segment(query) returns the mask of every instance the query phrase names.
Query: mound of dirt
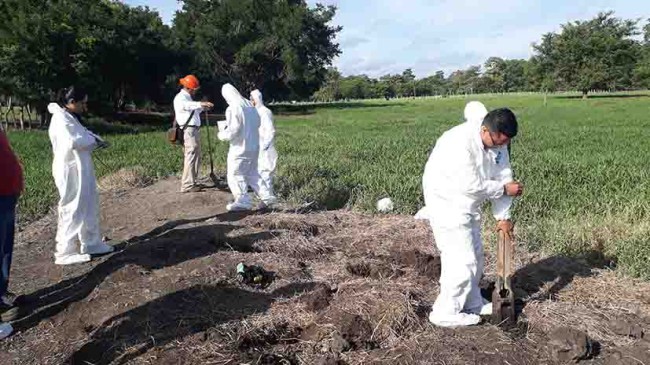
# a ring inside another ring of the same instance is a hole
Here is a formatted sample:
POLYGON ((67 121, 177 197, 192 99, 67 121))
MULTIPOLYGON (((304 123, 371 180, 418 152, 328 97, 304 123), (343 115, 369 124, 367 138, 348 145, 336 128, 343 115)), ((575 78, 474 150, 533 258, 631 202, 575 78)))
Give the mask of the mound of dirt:
POLYGON ((588 358, 592 353, 592 345, 590 340, 584 332, 566 327, 558 328, 550 334, 549 347, 551 351, 552 357, 555 361, 565 363, 568 361, 573 361, 577 362, 588 358))
POLYGON ((327 354, 317 357, 314 364, 317 365, 344 365, 345 363, 340 359, 340 355, 337 353, 327 353, 327 354))
POLYGON ((650 347, 646 341, 632 346, 613 349, 609 355, 604 359, 604 365, 629 365, 650 364, 650 347))
POLYGON ((329 287, 323 284, 320 284, 311 292, 302 296, 300 299, 304 303, 307 310, 315 312, 321 311, 329 306, 332 296, 332 292, 329 287))
POLYGON ((403 271, 384 261, 368 260, 354 260, 346 263, 346 270, 353 275, 363 277, 368 277, 374 279, 387 279, 396 278, 402 275, 403 271))
POLYGON ((351 313, 346 313, 336 320, 334 324, 341 336, 349 345, 350 349, 354 350, 359 349, 374 349, 377 345, 372 340, 372 335, 373 329, 369 322, 367 321, 359 315, 349 314, 351 313))
POLYGON ((634 323, 629 320, 621 319, 612 319, 608 325, 609 329, 614 333, 618 335, 629 337, 636 339, 640 339, 644 338, 644 330, 642 326, 638 323, 634 323))
POLYGON ((301 330, 292 326, 286 322, 276 324, 272 324, 264 328, 257 328, 252 331, 246 333, 240 337, 237 343, 238 348, 243 351, 262 348, 274 345, 280 342, 289 343, 294 342, 301 330))
POLYGON ((393 251, 392 255, 394 262, 405 267, 410 267, 415 269, 417 273, 432 280, 436 280, 440 279, 441 265, 440 257, 429 254, 413 249, 414 250, 402 251, 393 251))
POLYGON ((153 179, 147 175, 144 167, 136 166, 135 167, 123 168, 111 174, 104 176, 98 180, 98 184, 99 190, 103 192, 110 192, 127 190, 135 188, 142 188, 150 185, 153 183, 153 179))

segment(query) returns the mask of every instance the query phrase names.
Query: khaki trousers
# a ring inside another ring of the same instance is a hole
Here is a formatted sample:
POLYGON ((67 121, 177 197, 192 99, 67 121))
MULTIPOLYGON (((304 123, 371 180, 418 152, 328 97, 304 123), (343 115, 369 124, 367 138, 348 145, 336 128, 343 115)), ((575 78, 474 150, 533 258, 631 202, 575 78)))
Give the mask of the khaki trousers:
POLYGON ((200 136, 200 130, 196 127, 187 127, 184 132, 184 165, 181 183, 181 191, 187 191, 197 184, 200 171, 201 159, 200 136))

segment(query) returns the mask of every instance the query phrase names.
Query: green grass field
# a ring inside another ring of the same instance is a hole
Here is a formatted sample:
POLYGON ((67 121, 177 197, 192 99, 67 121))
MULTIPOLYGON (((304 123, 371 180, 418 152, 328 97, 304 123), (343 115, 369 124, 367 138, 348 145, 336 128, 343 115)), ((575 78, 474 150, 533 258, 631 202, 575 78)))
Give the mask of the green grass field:
MULTIPOLYGON (((614 97, 597 97, 584 101, 577 98, 549 98, 545 107, 542 96, 486 96, 472 98, 483 101, 489 109, 506 106, 514 110, 520 121, 520 133, 513 145, 513 163, 516 175, 526 186, 526 195, 517 201, 515 210, 519 239, 534 248, 560 253, 575 255, 596 250, 616 259, 621 272, 650 279, 650 132, 648 114, 650 98, 646 96, 614 97)), ((392 197, 399 213, 412 214, 422 205, 421 176, 428 153, 441 133, 461 121, 463 106, 469 99, 396 100, 322 106, 277 116, 277 146, 280 156, 276 189, 283 198, 295 201, 315 201, 328 208, 348 207, 371 212, 378 198, 392 197)), ((100 176, 123 167, 141 165, 153 176, 162 176, 179 171, 182 157, 180 149, 171 147, 166 141, 163 132, 144 128, 137 133, 131 128, 114 128, 103 134, 113 145, 111 149, 96 152, 96 168, 100 176)), ((46 132, 10 132, 9 139, 25 164, 27 191, 21 202, 21 211, 25 217, 35 217, 47 211, 57 200, 51 176, 51 150, 46 132)), ((215 143, 214 155, 219 170, 225 170, 226 144, 215 143)))

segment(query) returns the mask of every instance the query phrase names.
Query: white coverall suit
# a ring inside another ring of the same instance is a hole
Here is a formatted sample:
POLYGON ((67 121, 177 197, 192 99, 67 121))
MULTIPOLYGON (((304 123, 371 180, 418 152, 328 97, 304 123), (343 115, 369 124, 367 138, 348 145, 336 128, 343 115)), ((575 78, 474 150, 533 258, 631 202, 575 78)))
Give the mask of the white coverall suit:
POLYGON ((264 105, 262 93, 258 90, 251 91, 251 97, 255 102, 255 107, 260 117, 260 126, 259 130, 260 144, 260 149, 258 161, 258 170, 261 178, 261 182, 273 192, 273 186, 272 181, 276 168, 278 155, 274 145, 275 131, 272 111, 264 105))
MULTIPOLYGON (((477 123, 480 125, 488 112, 484 104, 478 101, 471 101, 466 104, 464 111, 464 116, 465 122, 472 122, 477 123)), ((429 219, 429 213, 428 208, 425 203, 425 206, 416 213, 414 217, 415 219, 424 220, 429 219)))
POLYGON ((222 95, 229 105, 225 112, 226 118, 226 128, 218 133, 218 138, 223 141, 229 141, 230 145, 227 160, 227 181, 235 201, 227 206, 228 211, 252 209, 252 201, 247 193, 248 185, 252 188, 265 205, 275 204, 275 199, 269 187, 261 181, 257 167, 259 154, 259 136, 260 118, 257 111, 248 100, 244 99, 236 89, 230 84, 225 84, 222 88, 222 95))
POLYGON ((73 114, 55 103, 50 103, 47 110, 53 115, 49 127, 49 135, 53 150, 53 158, 52 171, 55 183, 60 196, 58 207, 58 224, 56 238, 55 263, 61 265, 71 264, 90 261, 90 254, 101 254, 111 252, 114 248, 102 242, 99 221, 99 204, 94 170, 91 153, 96 147, 101 138, 84 128, 73 114), (78 239, 80 243, 79 251, 75 243, 78 239))
POLYGON ((504 184, 513 181, 507 146, 486 150, 480 137, 481 121, 471 121, 459 125, 446 132, 438 139, 426 165, 423 177, 423 189, 425 202, 436 244, 441 254, 442 270, 440 280, 440 293, 434 304, 429 319, 435 324, 442 326, 456 326, 477 324, 480 319, 478 315, 486 303, 481 296, 478 285, 482 274, 484 261, 483 248, 480 232, 480 208, 485 201, 490 200, 494 217, 498 220, 510 219, 510 209, 513 198, 504 194, 504 184))

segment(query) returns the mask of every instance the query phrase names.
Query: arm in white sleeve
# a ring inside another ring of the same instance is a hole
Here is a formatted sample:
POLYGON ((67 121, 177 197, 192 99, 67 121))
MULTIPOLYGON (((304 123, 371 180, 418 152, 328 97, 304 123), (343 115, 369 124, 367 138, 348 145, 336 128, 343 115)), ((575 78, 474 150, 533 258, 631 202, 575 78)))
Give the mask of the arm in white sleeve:
MULTIPOLYGON (((507 220, 511 219, 510 209, 514 200, 513 197, 504 194, 500 197, 491 199, 491 207, 494 218, 498 220, 507 220)), ((506 147, 500 150, 503 155, 503 163, 496 166, 495 177, 504 185, 514 180, 508 152, 506 147)))
POLYGON ((189 100, 182 100, 182 99, 177 101, 178 105, 178 108, 184 111, 192 112, 190 111, 200 110, 199 112, 203 110, 203 108, 201 104, 201 102, 189 100))
POLYGON ((226 111, 226 115, 227 127, 222 131, 218 132, 218 139, 225 141, 229 141, 236 137, 240 133, 242 125, 241 117, 234 111, 229 107, 226 111))
POLYGON ((468 148, 464 149, 461 153, 456 155, 454 159, 458 167, 457 172, 458 180, 456 181, 458 189, 465 195, 473 197, 477 199, 499 199, 504 193, 504 186, 502 182, 497 180, 484 180, 479 173, 475 160, 468 148))
POLYGON ((56 117, 63 119, 58 123, 63 127, 58 130, 60 138, 65 141, 71 149, 82 151, 92 150, 96 146, 97 140, 86 129, 82 127, 71 117, 66 117, 66 115, 61 114, 56 117))

